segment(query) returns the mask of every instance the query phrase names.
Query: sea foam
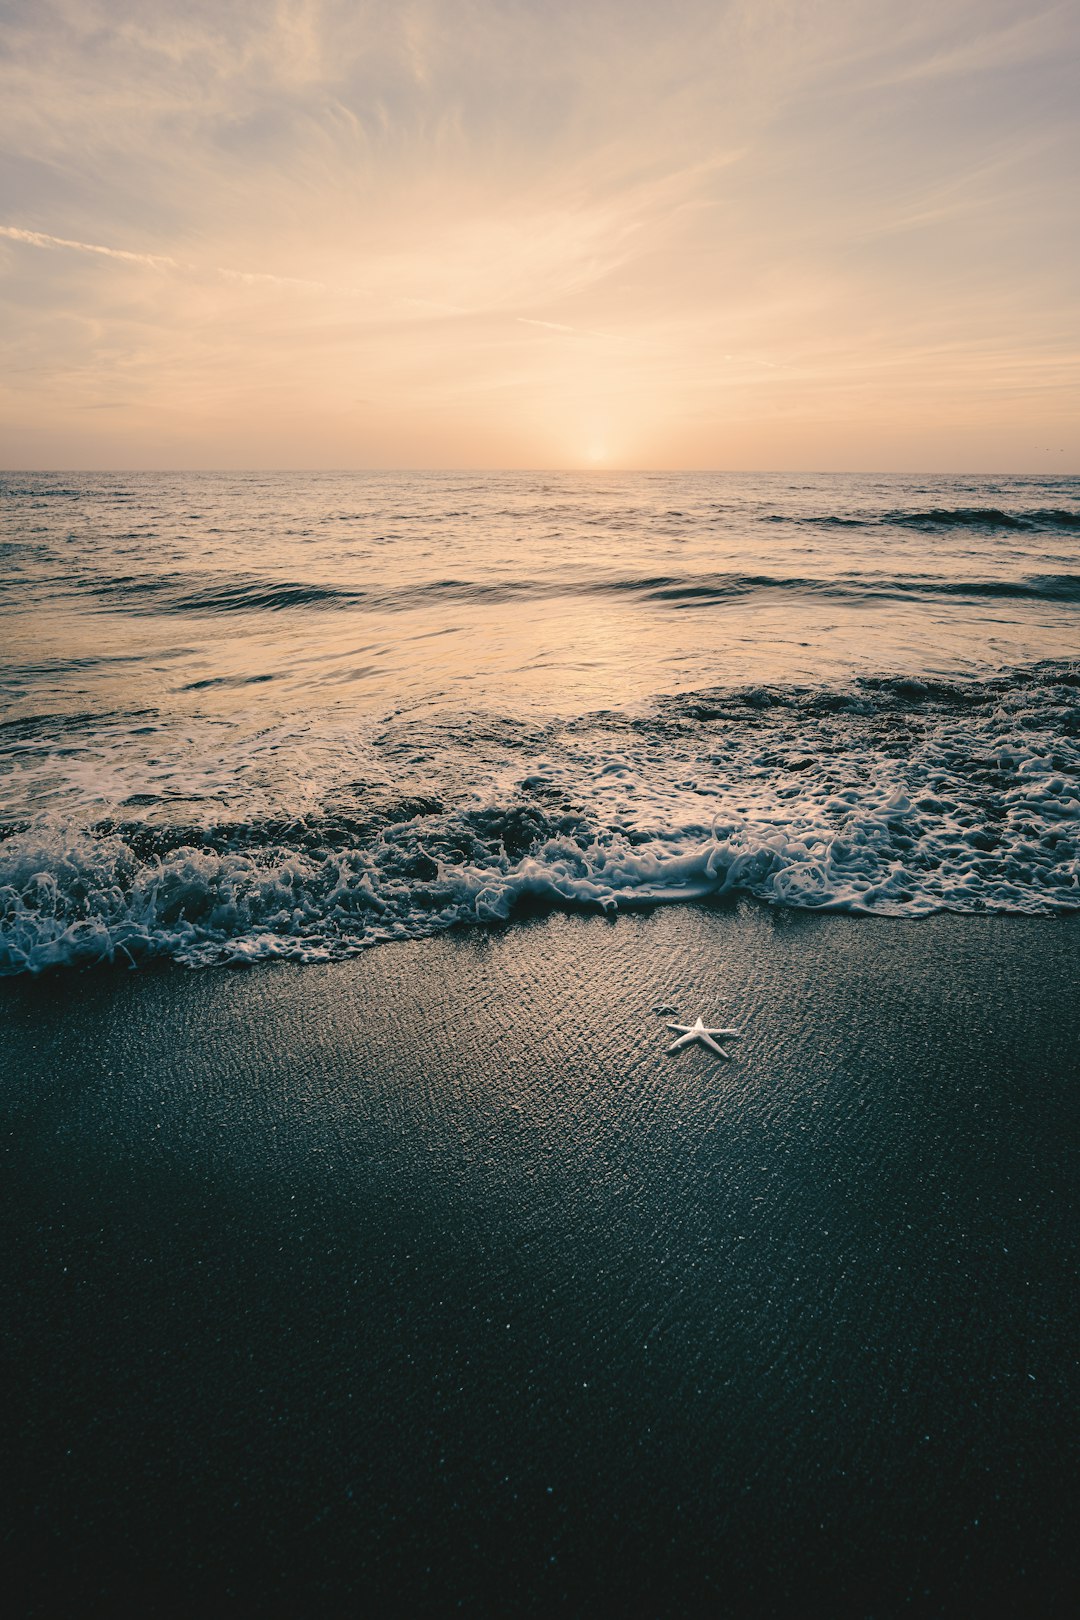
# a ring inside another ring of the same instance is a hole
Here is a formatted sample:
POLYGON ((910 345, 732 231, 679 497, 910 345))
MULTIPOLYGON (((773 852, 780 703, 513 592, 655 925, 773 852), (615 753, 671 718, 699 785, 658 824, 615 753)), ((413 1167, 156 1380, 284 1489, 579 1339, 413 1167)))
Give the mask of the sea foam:
MULTIPOLYGON (((0 841, 0 972, 162 957, 193 965, 287 957, 308 961, 338 958, 382 941, 422 936, 454 926, 500 923, 536 907, 607 911, 744 894, 774 906, 913 918, 935 910, 1056 914, 1080 908, 1080 676, 1064 665, 981 682, 930 682, 884 677, 828 688, 755 688, 682 694, 637 710, 585 716, 538 736, 508 726, 489 782, 480 774, 457 796, 410 797, 342 809, 343 792, 291 819, 250 817, 242 822, 33 821, 0 841)), ((491 723, 477 721, 475 752, 496 733, 491 723)), ((408 732, 410 752, 423 751, 422 726, 408 732)), ((442 735, 435 726, 428 751, 434 758, 442 735)))

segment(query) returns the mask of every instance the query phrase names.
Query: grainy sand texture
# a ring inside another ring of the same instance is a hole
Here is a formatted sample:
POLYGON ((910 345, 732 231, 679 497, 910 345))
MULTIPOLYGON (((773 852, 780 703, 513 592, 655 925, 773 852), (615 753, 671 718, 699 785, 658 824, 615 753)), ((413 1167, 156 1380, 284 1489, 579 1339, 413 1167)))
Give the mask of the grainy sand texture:
POLYGON ((936 916, 919 922, 800 916, 745 905, 729 910, 677 908, 617 921, 557 915, 508 929, 385 947, 338 965, 68 974, 0 985, 6 1472, 4 1579, 25 1614, 478 1614, 1047 1615, 1071 1612, 1075 1592, 1077 1144, 1080 925, 1044 919, 936 916), (741 1025, 729 1064, 698 1047, 666 1057, 663 1005, 680 1021, 741 1025))

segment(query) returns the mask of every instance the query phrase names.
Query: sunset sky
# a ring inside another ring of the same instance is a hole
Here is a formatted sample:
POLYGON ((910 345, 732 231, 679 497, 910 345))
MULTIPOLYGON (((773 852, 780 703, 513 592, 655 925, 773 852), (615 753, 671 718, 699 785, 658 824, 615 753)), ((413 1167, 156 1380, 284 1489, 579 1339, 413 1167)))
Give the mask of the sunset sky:
POLYGON ((9 467, 663 467, 1080 471, 1080 5, 1029 0, 621 0, 0 0, 0 360, 0 464, 9 467))

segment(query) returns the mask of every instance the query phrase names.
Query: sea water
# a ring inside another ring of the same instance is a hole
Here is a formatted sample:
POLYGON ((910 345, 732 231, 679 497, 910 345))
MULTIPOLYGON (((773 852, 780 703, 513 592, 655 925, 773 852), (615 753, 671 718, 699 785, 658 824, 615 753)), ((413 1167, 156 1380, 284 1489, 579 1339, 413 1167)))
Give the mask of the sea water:
POLYGON ((507 920, 524 907, 618 909, 747 893, 775 906, 914 916, 935 910, 1053 914, 1080 908, 1080 480, 1065 477, 471 473, 0 474, 0 972, 164 956, 188 963, 340 957, 379 941, 507 920))

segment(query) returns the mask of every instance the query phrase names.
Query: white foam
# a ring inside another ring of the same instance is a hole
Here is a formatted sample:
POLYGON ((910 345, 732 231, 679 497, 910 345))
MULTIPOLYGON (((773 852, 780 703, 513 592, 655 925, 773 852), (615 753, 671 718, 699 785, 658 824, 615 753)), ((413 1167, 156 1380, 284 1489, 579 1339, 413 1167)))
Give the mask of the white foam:
POLYGON ((315 961, 345 955, 382 940, 425 935, 457 924, 502 922, 529 905, 609 911, 739 894, 784 907, 914 917, 939 909, 1053 914, 1080 908, 1080 742, 1074 685, 1008 685, 938 706, 778 701, 763 708, 676 700, 640 715, 599 715, 511 743, 488 725, 450 747, 443 723, 408 733, 408 768, 425 761, 442 796, 417 813, 384 799, 400 738, 394 733, 381 759, 381 813, 364 823, 340 781, 313 812, 310 786, 296 821, 255 816, 170 830, 167 821, 104 828, 45 818, 0 843, 0 972, 161 956, 192 964, 283 956, 315 961), (446 788, 458 776, 456 800, 446 788))

